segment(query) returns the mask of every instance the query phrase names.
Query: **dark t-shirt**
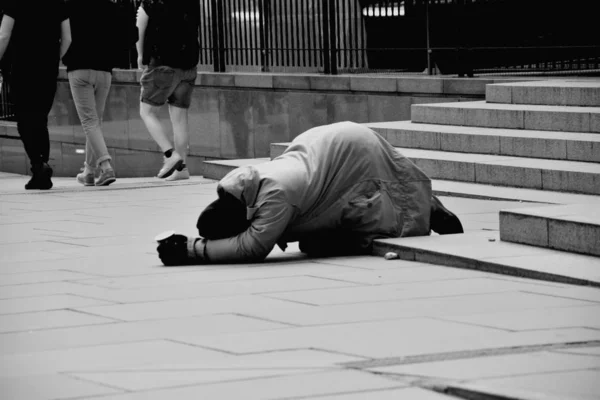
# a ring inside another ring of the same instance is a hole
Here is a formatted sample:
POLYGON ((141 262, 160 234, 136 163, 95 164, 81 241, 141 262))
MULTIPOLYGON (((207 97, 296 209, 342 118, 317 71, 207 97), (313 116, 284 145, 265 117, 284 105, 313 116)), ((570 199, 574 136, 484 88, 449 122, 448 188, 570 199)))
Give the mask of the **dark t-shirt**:
POLYGON ((39 73, 57 74, 58 69, 60 53, 61 22, 68 18, 64 0, 5 0, 1 3, 3 14, 11 16, 15 20, 9 45, 9 55, 10 69, 15 73, 27 71, 34 69, 39 73))
POLYGON ((128 53, 137 40, 137 29, 135 25, 135 19, 134 10, 130 3, 120 0, 69 0, 67 3, 71 28, 72 42, 67 53, 63 59, 64 63, 69 71, 80 69, 90 69, 111 72, 112 68, 119 66, 128 66, 128 53))
POLYGON ((158 66, 163 65, 175 68, 188 69, 195 67, 199 59, 199 24, 200 12, 198 0, 142 0, 142 6, 149 18, 148 25, 145 32, 143 58, 144 65, 158 66))

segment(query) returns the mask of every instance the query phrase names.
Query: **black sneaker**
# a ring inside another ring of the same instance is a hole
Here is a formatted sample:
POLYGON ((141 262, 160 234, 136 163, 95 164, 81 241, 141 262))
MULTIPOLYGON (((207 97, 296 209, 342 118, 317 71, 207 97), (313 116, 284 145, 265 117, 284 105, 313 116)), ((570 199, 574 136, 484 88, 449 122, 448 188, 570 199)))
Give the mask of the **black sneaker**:
POLYGON ((440 200, 436 196, 432 196, 432 201, 430 219, 430 229, 441 235, 450 234, 455 234, 464 233, 464 231, 461 223, 457 216, 444 207, 440 200))
POLYGON ((46 163, 36 166, 31 167, 32 176, 29 182, 25 186, 25 190, 30 190, 34 189, 45 190, 51 189, 53 186, 51 179, 53 172, 52 168, 46 163))

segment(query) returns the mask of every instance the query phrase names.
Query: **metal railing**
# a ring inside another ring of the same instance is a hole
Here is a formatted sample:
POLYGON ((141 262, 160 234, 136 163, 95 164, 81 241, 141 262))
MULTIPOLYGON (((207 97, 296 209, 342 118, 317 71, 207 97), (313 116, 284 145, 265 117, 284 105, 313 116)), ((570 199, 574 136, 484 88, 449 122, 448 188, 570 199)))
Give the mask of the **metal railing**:
POLYGON ((373 72, 434 73, 468 75, 488 73, 555 73, 600 71, 600 37, 597 33, 593 2, 584 0, 415 0, 201 0, 202 33, 200 39, 202 51, 201 64, 218 72, 242 70, 281 72, 306 71, 333 74, 341 72, 373 72))
MULTIPOLYGON (((200 4, 200 70, 220 72, 248 71, 259 72, 315 72, 327 74, 372 72, 377 73, 414 73, 472 75, 495 74, 600 74, 600 37, 597 33, 597 16, 593 1, 585 0, 245 0, 198 0, 200 4)), ((10 118, 9 86, 5 83, 0 100, 0 118, 10 118)), ((136 68, 136 51, 134 46, 124 54, 118 66, 122 68, 136 68)), ((133 19, 141 0, 120 0, 133 19)))

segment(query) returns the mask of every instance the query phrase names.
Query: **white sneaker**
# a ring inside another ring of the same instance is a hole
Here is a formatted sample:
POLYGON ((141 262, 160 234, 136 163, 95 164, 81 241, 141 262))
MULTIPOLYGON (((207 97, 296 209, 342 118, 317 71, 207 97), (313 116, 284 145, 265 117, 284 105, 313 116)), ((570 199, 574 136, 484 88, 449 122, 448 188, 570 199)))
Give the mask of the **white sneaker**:
POLYGON ((157 176, 159 178, 165 178, 169 176, 178 168, 183 164, 183 160, 181 156, 175 151, 171 155, 171 157, 164 157, 164 164, 157 176))
POLYGON ((176 169, 170 176, 165 179, 165 181, 173 181, 190 179, 190 175, 187 167, 180 171, 176 169))

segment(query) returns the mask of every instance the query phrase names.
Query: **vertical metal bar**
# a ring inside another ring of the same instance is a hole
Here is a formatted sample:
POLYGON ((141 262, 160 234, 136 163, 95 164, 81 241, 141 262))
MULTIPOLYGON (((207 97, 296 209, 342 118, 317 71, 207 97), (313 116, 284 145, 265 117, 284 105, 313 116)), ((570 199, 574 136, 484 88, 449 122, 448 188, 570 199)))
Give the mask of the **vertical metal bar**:
POLYGON ((213 68, 214 72, 220 72, 219 55, 219 47, 218 30, 219 32, 218 23, 218 19, 217 0, 211 0, 211 5, 210 9, 211 13, 211 19, 212 41, 213 63, 213 68))
POLYGON ((347 25, 348 19, 349 7, 346 7, 347 2, 344 0, 342 0, 341 12, 336 13, 339 19, 338 22, 338 33, 335 38, 339 38, 340 46, 340 51, 343 52, 343 65, 346 69, 348 66, 348 59, 349 39, 350 37, 347 25))
POLYGON ((429 0, 425 0, 425 9, 426 29, 426 33, 427 63, 427 67, 428 75, 433 75, 431 59, 430 36, 429 15, 429 0))
POLYGON ((225 19, 224 21, 223 7, 221 1, 217 1, 218 9, 218 26, 219 32, 218 36, 219 56, 219 72, 225 72, 226 68, 225 57, 225 43, 224 39, 225 37, 224 28, 225 19))
POLYGON ((267 33, 268 31, 266 25, 265 11, 269 0, 258 0, 259 23, 260 37, 260 54, 261 72, 265 72, 268 70, 267 63, 267 33))
POLYGON ((222 21, 224 25, 224 34, 221 38, 224 48, 224 59, 227 64, 234 64, 234 60, 233 58, 231 40, 232 42, 232 33, 230 27, 227 23, 223 16, 225 15, 229 15, 229 10, 230 6, 229 4, 231 0, 225 0, 225 4, 221 4, 220 6, 223 10, 223 14, 221 15, 222 21))
POLYGON ((244 56, 244 60, 243 62, 245 65, 249 65, 249 36, 247 31, 248 26, 245 20, 248 16, 247 0, 241 0, 241 5, 240 9, 243 15, 242 20, 239 25, 241 34, 243 38, 244 56))
POLYGON ((360 8, 358 2, 353 2, 354 6, 351 15, 354 23, 352 40, 353 44, 353 50, 351 54, 351 62, 354 67, 359 67, 358 63, 359 57, 358 49, 359 43, 359 28, 360 8))
MULTIPOLYGON (((301 63, 303 67, 306 67, 306 23, 306 19, 307 15, 304 8, 305 2, 304 0, 300 0, 298 8, 300 9, 300 36, 298 40, 300 47, 300 51, 301 63)), ((300 65, 300 63, 297 64, 300 65)))
POLYGON ((329 37, 329 4, 331 0, 322 0, 322 53, 324 68, 324 74, 331 74, 330 56, 329 37))
POLYGON ((278 37, 278 21, 277 23, 278 10, 277 5, 280 1, 274 1, 272 5, 269 0, 270 8, 270 20, 271 22, 272 19, 273 23, 270 22, 271 37, 272 62, 274 66, 278 66, 279 64, 278 37))
MULTIPOLYGON (((290 34, 289 30, 290 24, 288 10, 288 0, 283 0, 284 5, 282 6, 284 22, 282 26, 282 30, 284 31, 284 48, 285 52, 286 66, 290 66, 290 49, 289 42, 290 42, 289 38, 290 34)), ((290 8, 291 10, 291 5, 290 8)))
MULTIPOLYGON (((278 27, 278 31, 279 53, 281 60, 279 66, 285 66, 284 40, 284 28, 285 24, 284 17, 284 5, 281 1, 277 1, 280 5, 278 13, 278 21, 279 19, 278 27)), ((284 1, 286 0, 281 0, 284 1)))
POLYGON ((329 29, 330 43, 331 72, 332 75, 336 75, 338 70, 337 44, 336 31, 336 11, 338 0, 329 0, 329 21, 330 25, 329 29))
POLYGON ((298 3, 298 0, 294 0, 290 6, 290 11, 293 15, 293 18, 290 18, 290 22, 293 22, 290 28, 290 32, 292 35, 291 39, 292 57, 292 65, 297 66, 298 64, 296 59, 299 58, 298 49, 298 39, 299 34, 298 30, 299 26, 298 3))
POLYGON ((362 8, 361 10, 359 5, 360 18, 359 20, 361 36, 360 42, 361 44, 361 48, 360 57, 362 61, 362 67, 366 67, 367 65, 366 43, 366 28, 364 20, 362 13, 362 8))
POLYGON ((256 65, 259 61, 256 56, 258 56, 256 52, 258 48, 257 41, 257 33, 255 29, 256 23, 255 18, 256 16, 255 11, 256 13, 255 0, 246 0, 248 4, 246 11, 247 16, 246 21, 246 25, 248 32, 249 38, 250 60, 250 65, 256 65))
POLYGON ((244 47, 243 42, 243 34, 239 17, 242 12, 242 5, 241 0, 235 0, 232 5, 233 8, 231 13, 228 14, 231 18, 232 29, 235 29, 236 34, 235 39, 235 44, 236 54, 238 61, 235 61, 237 65, 244 65, 244 55, 243 51, 244 47), (236 15, 238 18, 233 19, 232 15, 236 15))
POLYGON ((309 45, 313 50, 310 54, 309 59, 311 62, 311 66, 318 66, 318 62, 319 58, 317 53, 319 40, 317 38, 317 25, 318 21, 316 4, 314 3, 318 0, 311 0, 311 11, 310 16, 312 31, 309 35, 309 45), (314 59, 314 64, 312 63, 314 59))

